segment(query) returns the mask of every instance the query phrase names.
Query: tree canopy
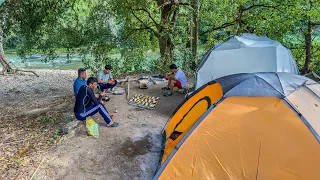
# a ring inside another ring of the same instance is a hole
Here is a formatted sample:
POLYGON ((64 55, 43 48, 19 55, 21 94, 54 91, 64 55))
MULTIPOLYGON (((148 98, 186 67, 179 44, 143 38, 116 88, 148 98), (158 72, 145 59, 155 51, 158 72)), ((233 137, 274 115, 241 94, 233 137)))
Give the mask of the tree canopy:
POLYGON ((297 61, 302 72, 307 73, 311 70, 320 72, 319 58, 320 54, 320 41, 318 37, 320 24, 320 2, 316 0, 276 0, 272 1, 266 0, 156 0, 119 0, 115 1, 103 0, 7 0, 0 7, 2 19, 1 28, 1 42, 4 46, 5 50, 11 48, 16 50, 21 57, 35 53, 42 53, 46 55, 44 61, 49 61, 55 59, 58 51, 65 51, 68 55, 79 53, 85 66, 96 72, 105 64, 109 63, 118 69, 120 73, 135 71, 163 71, 170 63, 174 62, 191 72, 195 70, 202 56, 214 43, 224 41, 233 36, 243 33, 254 33, 258 35, 265 35, 282 43, 292 50, 294 56, 297 61), (151 51, 155 54, 155 58, 151 59, 146 57, 146 53, 151 51), (116 52, 119 56, 113 57, 116 52))

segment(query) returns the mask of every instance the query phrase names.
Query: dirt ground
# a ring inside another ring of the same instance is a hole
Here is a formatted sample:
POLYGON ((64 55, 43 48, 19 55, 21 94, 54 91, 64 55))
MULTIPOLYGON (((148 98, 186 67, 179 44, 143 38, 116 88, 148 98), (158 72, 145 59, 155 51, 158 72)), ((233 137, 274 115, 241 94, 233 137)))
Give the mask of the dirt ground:
POLYGON ((184 95, 177 92, 170 98, 163 97, 162 85, 155 85, 143 90, 138 88, 138 84, 131 82, 130 95, 141 94, 161 97, 155 110, 147 110, 128 105, 125 95, 112 95, 106 106, 110 113, 114 115, 116 121, 121 125, 116 128, 108 128, 100 115, 93 116, 94 120, 99 124, 100 137, 97 139, 87 136, 85 125, 81 124, 72 134, 62 136, 57 130, 74 118, 72 113, 73 109, 72 83, 75 73, 68 71, 47 71, 41 74, 39 80, 31 76, 14 76, 6 77, 0 76, 1 85, 5 86, 6 90, 2 89, 0 106, 5 107, 0 110, 1 126, 1 134, 0 147, 2 151, 0 155, 0 174, 3 179, 29 179, 33 175, 33 180, 44 179, 122 179, 152 179, 158 165, 161 148, 161 131, 174 110, 184 100, 184 95), (113 113, 116 105, 119 113, 113 113), (10 82, 15 84, 5 85, 10 82))

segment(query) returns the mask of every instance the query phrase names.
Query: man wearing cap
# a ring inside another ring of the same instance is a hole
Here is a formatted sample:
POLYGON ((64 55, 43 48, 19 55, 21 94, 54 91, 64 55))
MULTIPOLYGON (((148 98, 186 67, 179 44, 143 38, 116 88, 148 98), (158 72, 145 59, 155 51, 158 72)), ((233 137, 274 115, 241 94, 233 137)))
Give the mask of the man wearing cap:
POLYGON ((115 80, 113 79, 111 71, 112 71, 112 66, 110 65, 106 65, 104 70, 100 71, 100 73, 98 75, 98 84, 99 86, 102 91, 104 90, 108 91, 109 89, 112 90, 113 90, 114 87, 118 84, 117 80, 115 80))

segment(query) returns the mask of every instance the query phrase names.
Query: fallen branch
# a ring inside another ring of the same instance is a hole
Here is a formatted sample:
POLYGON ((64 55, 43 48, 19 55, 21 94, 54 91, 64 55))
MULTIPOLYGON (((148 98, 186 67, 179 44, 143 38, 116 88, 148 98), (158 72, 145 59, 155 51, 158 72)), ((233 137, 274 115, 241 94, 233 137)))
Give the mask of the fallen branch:
POLYGON ((8 74, 14 74, 20 71, 21 72, 27 72, 32 73, 36 76, 39 77, 39 75, 34 71, 30 70, 26 70, 18 68, 11 62, 8 62, 12 64, 15 68, 12 68, 11 65, 10 67, 8 63, 3 65, 5 65, 3 68, 2 73, 3 75, 8 74))
POLYGON ((36 170, 31 177, 30 180, 32 180, 38 170, 42 164, 45 158, 44 156, 41 162, 38 166, 36 170))
POLYGON ((38 74, 31 70, 26 70, 18 69, 13 70, 15 71, 15 73, 19 71, 23 72, 27 72, 32 73, 36 76, 39 77, 39 75, 38 74))

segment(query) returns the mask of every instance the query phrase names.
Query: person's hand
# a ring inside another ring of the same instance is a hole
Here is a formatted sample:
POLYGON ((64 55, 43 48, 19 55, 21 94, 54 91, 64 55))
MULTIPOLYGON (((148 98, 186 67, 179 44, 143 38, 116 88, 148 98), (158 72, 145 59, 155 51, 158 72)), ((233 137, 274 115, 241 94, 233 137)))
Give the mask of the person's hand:
POLYGON ((105 105, 106 103, 106 101, 101 100, 100 103, 105 105))
POLYGON ((108 95, 104 92, 103 92, 99 95, 103 97, 104 97, 108 95))
POLYGON ((109 84, 114 85, 115 84, 115 80, 114 79, 110 79, 109 82, 109 84))

